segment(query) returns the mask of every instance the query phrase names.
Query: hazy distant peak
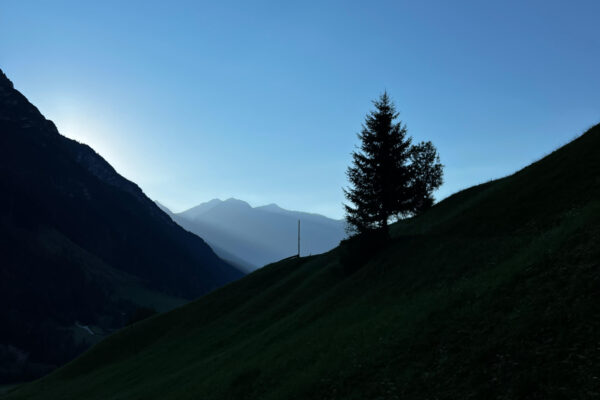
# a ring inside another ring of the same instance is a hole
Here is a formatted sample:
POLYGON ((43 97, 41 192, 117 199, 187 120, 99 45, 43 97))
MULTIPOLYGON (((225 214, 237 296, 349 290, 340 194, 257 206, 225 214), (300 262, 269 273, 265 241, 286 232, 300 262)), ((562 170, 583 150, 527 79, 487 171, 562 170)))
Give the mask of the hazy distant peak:
POLYGON ((227 209, 249 209, 253 208, 246 202, 238 199, 233 198, 229 198, 223 201, 219 199, 213 199, 207 202, 198 205, 180 213, 178 215, 188 219, 195 219, 214 209, 224 207, 227 209))
POLYGON ((191 208, 180 213, 179 214, 187 218, 193 219, 197 217, 210 210, 223 202, 219 199, 214 199, 207 202, 198 205, 191 208))
POLYGON ((207 210, 213 207, 223 203, 223 200, 216 198, 209 201, 202 203, 199 205, 192 208, 191 210, 196 209, 201 210, 199 209, 203 209, 207 210))
POLYGON ((204 203, 201 203, 201 205, 210 206, 208 205, 212 206, 217 205, 223 202, 223 201, 217 198, 216 198, 204 203))
POLYGON ((274 203, 270 203, 270 204, 262 206, 255 207, 256 210, 260 210, 268 212, 279 213, 289 213, 290 211, 282 208, 276 204, 274 203))
POLYGON ((256 208, 260 208, 266 210, 282 210, 282 208, 276 204, 274 203, 270 203, 270 204, 258 207, 256 208))
POLYGON ((301 255, 317 254, 330 250, 346 237, 344 221, 332 219, 322 215, 285 209, 274 203, 253 207, 245 201, 234 198, 223 200, 214 199, 182 213, 174 214, 173 219, 183 227, 205 239, 221 257, 230 261, 241 260, 237 265, 249 265, 251 269, 288 257, 297 252, 297 221, 301 220, 302 241, 301 255))
POLYGON ((245 202, 245 201, 234 198, 228 198, 228 199, 223 202, 223 203, 231 205, 239 206, 247 208, 252 208, 249 203, 245 202))

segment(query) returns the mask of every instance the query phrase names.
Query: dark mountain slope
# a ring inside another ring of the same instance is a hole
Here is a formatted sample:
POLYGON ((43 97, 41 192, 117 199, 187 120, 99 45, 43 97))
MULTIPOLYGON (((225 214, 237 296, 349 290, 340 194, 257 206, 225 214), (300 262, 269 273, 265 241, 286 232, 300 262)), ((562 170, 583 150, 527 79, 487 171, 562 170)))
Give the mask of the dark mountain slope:
POLYGON ((193 299, 243 275, 238 270, 219 259, 201 239, 179 227, 131 182, 118 175, 110 165, 89 147, 61 136, 52 122, 45 119, 0 71, 0 300, 4 306, 0 312, 0 381, 37 375, 71 358, 88 344, 78 342, 70 332, 75 323, 98 325, 106 330, 121 326, 129 314, 140 302, 124 290, 130 287, 178 298, 193 299), (17 369, 15 360, 24 365, 17 369))
POLYGON ((284 261, 266 267, 191 304, 118 332, 72 363, 44 379, 9 392, 8 399, 133 398, 188 399, 315 399, 436 399, 588 399, 598 397, 600 306, 600 161, 600 126, 596 126, 568 145, 514 175, 459 192, 420 217, 394 224, 394 240, 368 257, 364 266, 352 273, 347 272, 363 243, 355 239, 324 255, 284 261))

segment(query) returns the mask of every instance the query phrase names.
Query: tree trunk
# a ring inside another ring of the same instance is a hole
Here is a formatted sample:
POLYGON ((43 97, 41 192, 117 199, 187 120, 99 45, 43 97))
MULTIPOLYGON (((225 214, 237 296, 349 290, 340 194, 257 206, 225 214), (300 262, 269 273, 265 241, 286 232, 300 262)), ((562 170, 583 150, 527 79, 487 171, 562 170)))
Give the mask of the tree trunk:
POLYGON ((389 230, 388 219, 386 216, 382 221, 381 224, 381 229, 383 236, 384 239, 386 240, 390 238, 389 230))

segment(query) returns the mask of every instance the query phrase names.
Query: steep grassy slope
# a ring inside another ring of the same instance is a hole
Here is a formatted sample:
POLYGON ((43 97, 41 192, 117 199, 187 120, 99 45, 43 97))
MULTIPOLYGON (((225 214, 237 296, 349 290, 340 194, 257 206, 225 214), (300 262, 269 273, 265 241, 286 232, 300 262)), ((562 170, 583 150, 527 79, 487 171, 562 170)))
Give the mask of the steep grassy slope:
POLYGON ((454 195, 420 217, 394 225, 394 241, 376 253, 362 268, 348 276, 340 264, 340 258, 360 244, 345 245, 324 255, 284 261, 269 266, 181 308, 120 331, 62 369, 37 382, 15 389, 7 397, 11 399, 151 399, 308 399, 461 399, 476 398, 588 399, 600 397, 600 301, 600 126, 596 126, 578 139, 540 161, 507 178, 477 186, 454 195))

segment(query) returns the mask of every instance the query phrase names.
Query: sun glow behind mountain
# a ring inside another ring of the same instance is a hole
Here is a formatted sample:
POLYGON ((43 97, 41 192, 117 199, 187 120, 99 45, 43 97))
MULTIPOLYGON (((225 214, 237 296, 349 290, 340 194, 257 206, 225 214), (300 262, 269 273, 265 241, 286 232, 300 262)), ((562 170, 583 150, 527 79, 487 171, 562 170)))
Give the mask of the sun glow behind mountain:
POLYGON ((199 199, 237 197, 258 205, 274 202, 286 208, 318 212, 333 218, 343 218, 343 186, 347 185, 345 171, 370 102, 387 88, 415 140, 430 140, 437 146, 446 169, 445 182, 436 195, 439 200, 462 188, 510 173, 572 139, 572 131, 581 132, 598 121, 600 80, 594 78, 599 65, 594 18, 598 13, 598 2, 586 1, 571 4, 483 3, 463 8, 441 1, 434 6, 417 3, 382 2, 377 4, 343 3, 240 4, 184 2, 176 8, 157 1, 144 2, 142 13, 138 2, 40 2, 33 7, 26 2, 3 2, 0 13, 1 65, 27 97, 67 135, 92 146, 122 174, 136 182, 150 196, 180 210, 193 206, 199 199))

